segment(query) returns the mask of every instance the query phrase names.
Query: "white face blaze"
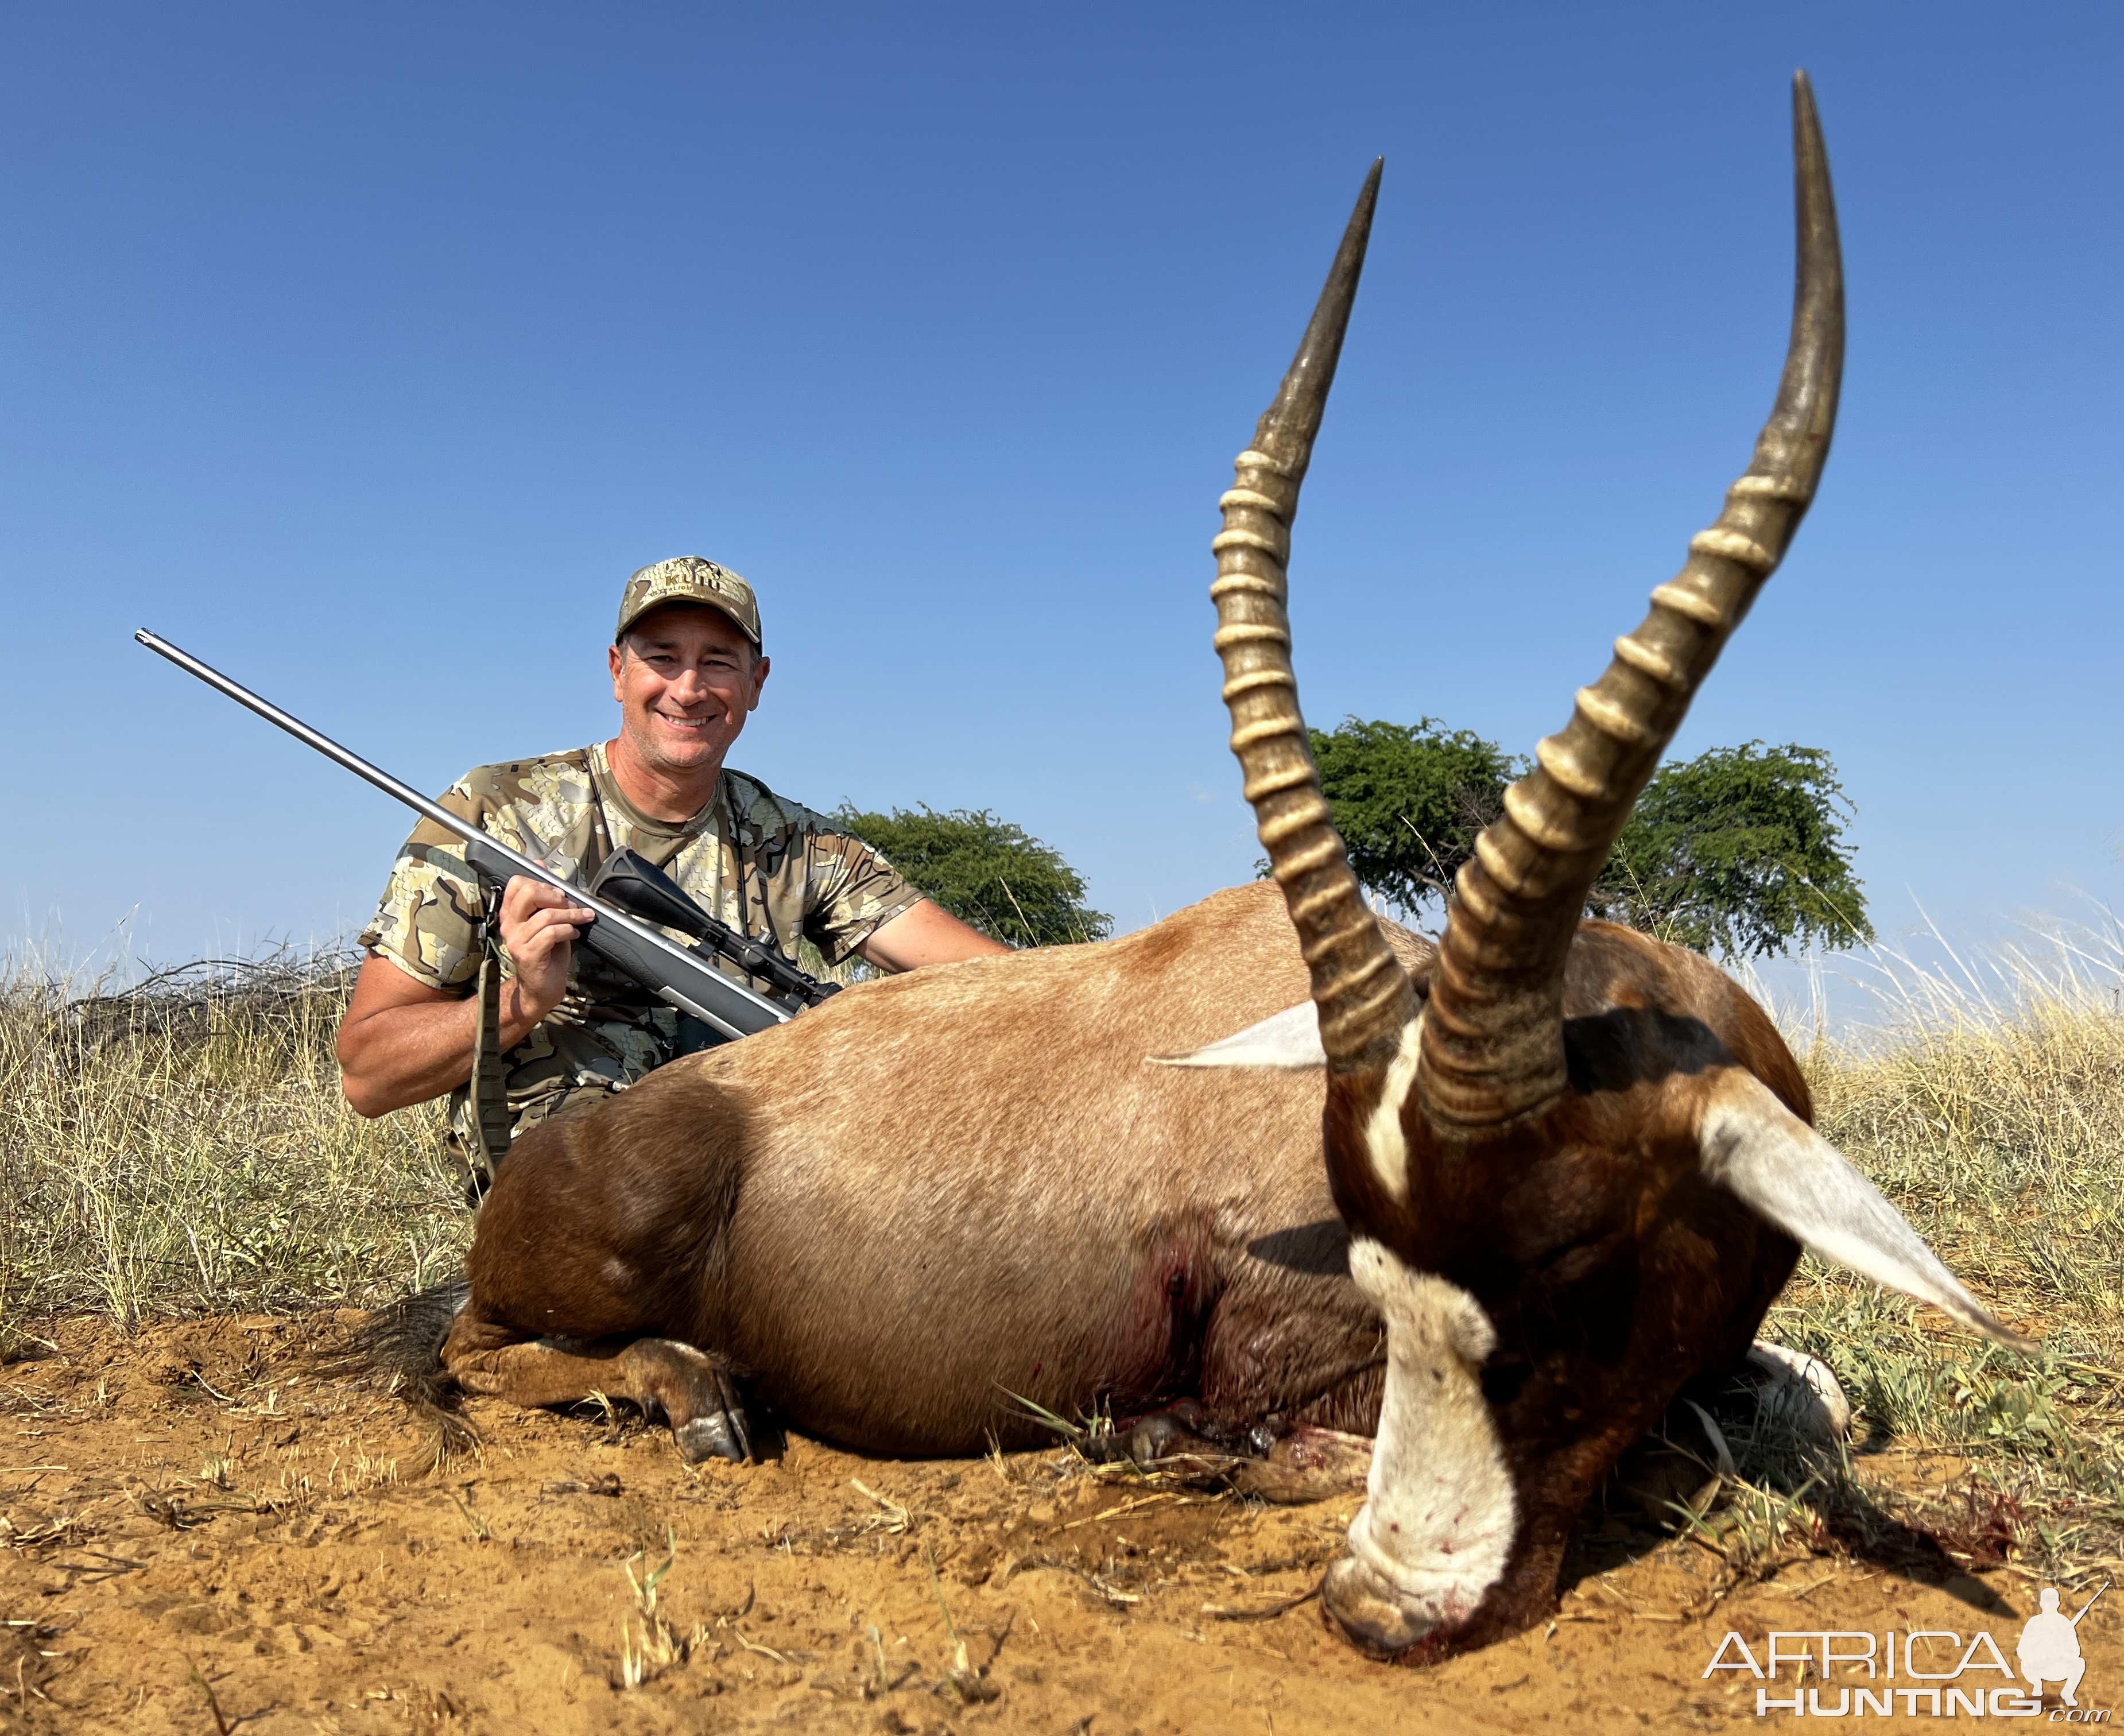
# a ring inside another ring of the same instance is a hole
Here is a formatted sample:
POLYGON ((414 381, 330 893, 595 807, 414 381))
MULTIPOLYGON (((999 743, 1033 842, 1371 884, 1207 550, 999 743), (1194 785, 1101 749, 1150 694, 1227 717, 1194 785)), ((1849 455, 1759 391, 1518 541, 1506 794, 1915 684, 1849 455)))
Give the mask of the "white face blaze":
POLYGON ((1379 1243, 1357 1237, 1350 1246, 1354 1281, 1381 1311, 1389 1339, 1382 1409, 1365 1504, 1350 1528, 1350 1553, 1331 1567, 1323 1591, 1330 1610, 1342 1624, 1388 1650, 1411 1645, 1434 1628, 1464 1622, 1505 1569, 1516 1529, 1515 1494, 1480 1379, 1480 1367, 1495 1344, 1494 1328, 1475 1299, 1440 1277, 1410 1269, 1379 1243))

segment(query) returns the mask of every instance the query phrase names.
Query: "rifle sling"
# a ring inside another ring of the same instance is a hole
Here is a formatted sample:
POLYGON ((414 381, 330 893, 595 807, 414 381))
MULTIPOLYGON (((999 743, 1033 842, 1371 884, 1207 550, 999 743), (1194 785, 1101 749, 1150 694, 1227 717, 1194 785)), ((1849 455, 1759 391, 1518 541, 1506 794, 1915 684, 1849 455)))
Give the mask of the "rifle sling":
POLYGON ((472 1069, 469 1084, 469 1116, 473 1139, 485 1175, 474 1179, 481 1193, 496 1174, 510 1144, 511 1117, 506 1094, 505 1060, 500 1042, 499 998, 503 974, 495 917, 483 915, 478 931, 481 955, 472 1069))

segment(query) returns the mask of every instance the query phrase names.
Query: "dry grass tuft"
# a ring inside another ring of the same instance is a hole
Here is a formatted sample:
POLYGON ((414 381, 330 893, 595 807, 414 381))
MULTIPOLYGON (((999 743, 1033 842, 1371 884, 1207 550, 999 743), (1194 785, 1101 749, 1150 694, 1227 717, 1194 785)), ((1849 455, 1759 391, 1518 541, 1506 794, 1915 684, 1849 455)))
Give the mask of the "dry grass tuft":
POLYGON ((159 974, 128 992, 87 991, 20 967, 0 981, 0 1357, 7 1354, 9 1324, 80 1310, 108 1313, 129 1324, 148 1316, 376 1302, 451 1270, 469 1235, 459 1175, 432 1112, 414 1111, 364 1122, 342 1100, 331 1044, 352 980, 348 958, 280 956, 262 961, 201 963, 159 974))

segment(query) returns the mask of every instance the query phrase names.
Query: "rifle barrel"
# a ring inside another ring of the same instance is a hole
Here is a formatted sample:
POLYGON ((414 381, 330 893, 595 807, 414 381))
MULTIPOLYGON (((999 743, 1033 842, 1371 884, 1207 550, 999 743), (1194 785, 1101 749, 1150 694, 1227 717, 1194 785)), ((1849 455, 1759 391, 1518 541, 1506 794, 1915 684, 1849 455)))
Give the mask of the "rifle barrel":
POLYGON ((468 842, 482 839, 506 857, 525 875, 555 886, 567 887, 568 883, 533 861, 472 825, 298 719, 144 628, 135 632, 137 641, 381 790, 468 842))
MULTIPOLYGON (((597 919, 637 936, 690 967, 699 968, 700 960, 653 927, 632 918, 449 811, 179 647, 144 628, 135 631, 135 640, 467 843, 478 842, 505 859, 519 874, 566 892, 571 900, 596 912, 597 919)), ((787 1011, 728 976, 719 978, 732 992, 784 1023, 787 1011)), ((689 1000, 672 1000, 735 1040, 747 1033, 689 1000)), ((669 991, 659 990, 662 999, 673 1000, 669 991)))

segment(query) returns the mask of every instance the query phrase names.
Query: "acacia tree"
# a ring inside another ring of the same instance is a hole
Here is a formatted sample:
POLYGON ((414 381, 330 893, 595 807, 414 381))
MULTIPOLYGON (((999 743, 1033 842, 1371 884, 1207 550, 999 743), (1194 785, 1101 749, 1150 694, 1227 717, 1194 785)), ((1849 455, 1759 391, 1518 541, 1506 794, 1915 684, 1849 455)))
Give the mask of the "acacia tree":
MULTIPOLYGON (((1700 950, 1718 950, 1731 958, 1779 953, 1815 943, 1835 948, 1873 938, 1844 827, 1853 811, 1825 750, 1753 743, 1661 766, 1647 785, 1587 901, 1590 910, 1700 950)), ((1334 731, 1309 732, 1323 789, 1360 884, 1405 912, 1445 900, 1480 830, 1501 812, 1504 789, 1528 764, 1468 731, 1450 731, 1432 718, 1407 726, 1350 718, 1334 731)))
POLYGON ((1018 947, 1068 943, 1103 939, 1111 930, 1111 918, 1086 905, 1086 884, 1058 851, 986 810, 937 812, 927 807, 881 813, 860 812, 845 803, 834 815, 836 821, 883 854, 908 881, 947 910, 990 937, 1018 947))
POLYGON ((1795 746, 1770 747, 1759 741, 1662 766, 1647 786, 1588 898, 1591 910, 1689 947, 1736 958, 1782 953, 1816 943, 1832 949, 1872 939, 1874 933, 1842 826, 1854 812, 1826 750, 1795 746))
POLYGON ((1331 809, 1360 883, 1406 911, 1449 894, 1454 874, 1472 853, 1476 837, 1501 811, 1502 791, 1521 771, 1520 761, 1469 731, 1450 731, 1434 718, 1403 725, 1349 717, 1333 732, 1309 731, 1309 741, 1331 809))

